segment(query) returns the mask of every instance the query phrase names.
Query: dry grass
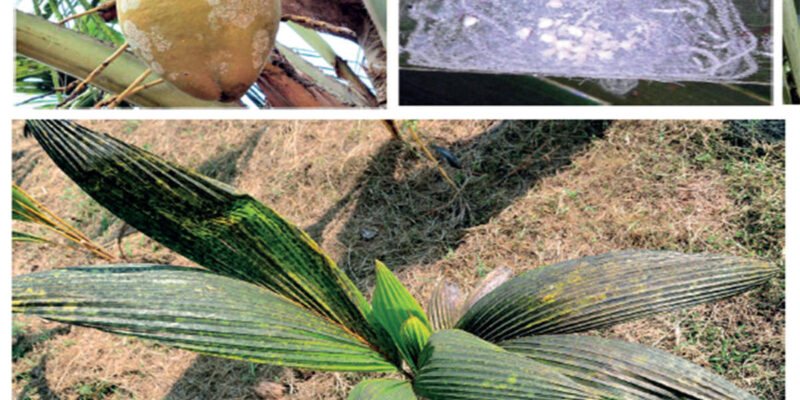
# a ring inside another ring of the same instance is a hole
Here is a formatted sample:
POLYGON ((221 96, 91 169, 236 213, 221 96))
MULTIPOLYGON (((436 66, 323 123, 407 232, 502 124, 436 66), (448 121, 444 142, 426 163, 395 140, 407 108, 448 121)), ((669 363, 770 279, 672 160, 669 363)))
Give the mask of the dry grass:
MULTIPOLYGON (((413 293, 424 300, 439 279, 448 278, 468 288, 494 267, 506 264, 518 273, 557 261, 624 248, 670 249, 756 255, 783 265, 784 231, 783 144, 733 147, 720 122, 629 121, 607 122, 562 122, 420 121, 420 132, 429 142, 446 147, 459 156, 464 169, 445 168, 461 188, 458 196, 414 146, 391 142, 389 133, 376 121, 83 121, 88 126, 235 185, 308 230, 364 290, 371 290, 373 259, 380 259, 396 270, 413 293), (365 227, 379 232, 373 240, 364 240, 359 233, 365 227)), ((14 395, 20 398, 105 398, 236 399, 257 398, 258 388, 283 389, 287 399, 343 399, 358 375, 304 372, 203 356, 90 330, 15 316, 14 395)), ((616 326, 598 334, 654 345, 714 370, 764 399, 784 398, 784 281, 781 277, 758 291, 730 300, 616 326)), ((21 123, 15 123, 13 177, 24 189, 110 249, 122 223, 86 196, 51 163, 32 139, 21 137, 21 123)), ((41 246, 14 246, 13 274, 99 262, 82 253, 41 246)), ((137 233, 123 239, 122 254, 133 261, 155 261, 183 265, 192 263, 137 233)))

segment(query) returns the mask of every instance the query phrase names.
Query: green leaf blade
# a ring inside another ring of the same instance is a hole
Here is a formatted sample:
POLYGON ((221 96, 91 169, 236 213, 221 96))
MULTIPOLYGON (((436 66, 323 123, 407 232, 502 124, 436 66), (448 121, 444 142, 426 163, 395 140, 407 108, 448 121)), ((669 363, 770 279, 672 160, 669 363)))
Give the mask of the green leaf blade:
POLYGON ((198 269, 161 265, 117 265, 93 267, 77 267, 24 275, 13 279, 12 310, 66 323, 92 327, 115 333, 149 339, 164 344, 212 355, 299 368, 319 370, 389 372, 397 368, 356 336, 337 325, 261 287, 198 269))
POLYGON ((410 382, 390 379, 371 379, 360 382, 350 393, 347 399, 350 400, 416 400, 417 398, 414 393, 410 382))
POLYGON ((707 370, 666 352, 644 345, 597 337, 570 335, 543 335, 516 339, 499 344, 505 349, 550 366, 579 383, 611 392, 621 398, 632 398, 648 400, 657 400, 667 398, 688 398, 702 400, 755 400, 755 397, 707 370))
POLYGON ((39 243, 48 243, 55 244, 55 242, 45 238, 23 232, 16 231, 12 231, 12 242, 16 242, 39 243))
POLYGON ((533 399, 597 399, 610 397, 607 392, 586 387, 571 380, 548 366, 507 351, 499 347, 460 330, 440 330, 432 335, 426 348, 420 358, 420 370, 414 381, 414 390, 419 396, 432 400, 448 400, 452 399, 469 400, 504 399, 526 400, 533 399))
POLYGON ((378 260, 376 266, 376 288, 373 294, 373 308, 375 317, 393 339, 404 359, 416 370, 416 356, 421 351, 420 340, 426 339, 432 330, 429 322, 422 308, 388 268, 378 260))
POLYGON ((46 217, 44 211, 41 210, 30 197, 15 184, 12 184, 12 219, 18 221, 39 224, 45 227, 54 228, 57 226, 46 217))
POLYGON ((412 316, 404 322, 400 329, 399 335, 404 348, 403 350, 408 353, 410 360, 414 360, 414 367, 419 355, 425 346, 431 334, 431 329, 416 317, 412 316))
POLYGON ((602 328, 641 317, 731 297, 757 287, 778 273, 777 268, 765 262, 735 257, 703 254, 691 255, 667 251, 623 251, 554 264, 525 273, 507 282, 476 303, 458 322, 457 328, 463 329, 491 342, 497 342, 525 336, 572 333, 602 328))
POLYGON ((357 288, 329 257, 301 230, 250 196, 222 183, 166 161, 150 153, 67 121, 36 121, 27 122, 26 130, 32 133, 55 163, 85 191, 103 206, 141 232, 212 271, 263 286, 349 329, 379 347, 388 359, 396 359, 396 353, 381 331, 370 324, 366 318, 372 308, 357 288))

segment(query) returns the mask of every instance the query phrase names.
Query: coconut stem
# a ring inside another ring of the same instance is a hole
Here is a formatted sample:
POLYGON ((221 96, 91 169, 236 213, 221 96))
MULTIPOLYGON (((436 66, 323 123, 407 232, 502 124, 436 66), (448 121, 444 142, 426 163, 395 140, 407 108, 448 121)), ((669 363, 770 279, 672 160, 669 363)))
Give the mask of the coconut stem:
MULTIPOLYGON (((112 99, 107 108, 113 109, 119 104, 127 97, 131 95, 134 91, 150 74, 152 70, 148 68, 127 88, 121 93, 113 98, 112 99)), ((102 103, 95 106, 95 108, 99 108, 102 103)))
POLYGON ((80 94, 86 86, 89 83, 98 75, 103 71, 115 60, 129 47, 129 43, 124 43, 110 56, 106 59, 83 80, 68 97, 57 105, 57 108, 62 106, 73 100, 76 96, 80 94))
POLYGON ((133 95, 157 85, 165 82, 165 78, 159 78, 159 79, 137 87, 133 90, 131 91, 130 95, 133 95))

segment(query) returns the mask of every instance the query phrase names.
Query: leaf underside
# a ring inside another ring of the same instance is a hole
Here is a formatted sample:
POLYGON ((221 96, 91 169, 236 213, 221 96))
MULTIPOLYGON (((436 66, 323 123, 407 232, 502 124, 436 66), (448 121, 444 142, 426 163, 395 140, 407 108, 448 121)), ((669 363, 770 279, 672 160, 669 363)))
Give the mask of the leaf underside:
POLYGON ((755 400, 756 398, 709 371, 671 354, 648 346, 616 340, 588 336, 566 335, 545 335, 517 339, 499 344, 505 349, 549 366, 580 383, 613 393, 620 398, 631 398, 647 400, 672 399, 724 400, 755 400))
POLYGON ((426 307, 426 312, 434 331, 445 329, 451 329, 459 319, 462 306, 463 296, 460 288, 458 284, 446 280, 441 282, 434 288, 426 307))
POLYGON ((354 335, 338 326, 261 287, 199 269, 162 265, 122 264, 124 265, 66 268, 14 277, 12 307, 13 311, 39 316, 51 320, 96 328, 115 333, 150 339, 165 344, 212 355, 306 369, 342 371, 392 371, 396 368, 354 335))
POLYGON ((379 348, 389 359, 397 359, 396 353, 380 329, 369 324, 366 317, 371 311, 371 307, 357 288, 326 254, 302 231, 250 196, 222 183, 166 161, 152 154, 68 121, 31 120, 27 122, 26 131, 32 133, 55 163, 86 192, 103 206, 146 235, 203 266, 224 275, 261 285, 351 330, 379 348))
POLYGON ((470 308, 481 299, 501 285, 509 280, 513 276, 513 272, 509 267, 501 266, 494 269, 481 280, 469 296, 465 301, 462 312, 470 308))
POLYGON ((546 334, 579 332, 607 327, 615 324, 658 313, 731 297, 761 285, 778 272, 775 267, 765 262, 728 256, 700 254, 692 255, 667 251, 623 251, 558 263, 525 273, 507 282, 483 298, 467 311, 456 327, 494 343, 519 337, 546 334))
POLYGON ((593 399, 610 398, 608 393, 579 384, 552 368, 508 351, 460 330, 441 330, 432 335, 420 359, 420 370, 414 381, 414 389, 419 396, 432 400, 476 400, 509 399, 527 400, 534 399, 593 399))
POLYGON ((349 393, 348 400, 416 400, 417 398, 414 393, 410 382, 390 379, 370 379, 361 382, 349 393))

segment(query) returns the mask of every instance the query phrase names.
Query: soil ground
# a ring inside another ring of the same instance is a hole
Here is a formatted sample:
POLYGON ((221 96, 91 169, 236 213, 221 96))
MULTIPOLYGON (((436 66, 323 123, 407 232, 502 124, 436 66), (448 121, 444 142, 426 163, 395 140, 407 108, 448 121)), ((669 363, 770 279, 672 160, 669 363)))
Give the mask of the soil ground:
MULTIPOLYGON (((249 193, 307 231, 368 294, 374 286, 373 262, 382 259, 423 303, 439 280, 449 279, 468 289, 496 266, 509 266, 516 274, 559 261, 621 249, 644 248, 757 256, 784 267, 785 161, 783 141, 764 136, 760 142, 718 121, 592 121, 576 122, 418 121, 423 140, 449 149, 458 157, 463 169, 442 165, 460 188, 458 196, 413 141, 395 142, 379 121, 79 121, 85 125, 226 182, 249 193), (364 228, 378 234, 369 241, 361 236, 364 228)), ((18 399, 342 399, 361 376, 354 374, 316 373, 205 356, 105 333, 17 315, 13 316, 13 394, 18 399)), ((733 299, 664 314, 591 333, 656 346, 714 371, 763 399, 785 398, 785 281, 782 275, 759 289, 733 299)), ((116 240, 123 223, 88 197, 53 164, 32 138, 22 137, 23 122, 13 124, 13 180, 43 204, 127 261, 194 265, 137 232, 124 237, 118 247, 116 240)), ((14 244, 13 275, 61 267, 103 263, 91 255, 54 246, 14 244)), ((15 228, 39 234, 44 231, 15 224, 15 228)))

